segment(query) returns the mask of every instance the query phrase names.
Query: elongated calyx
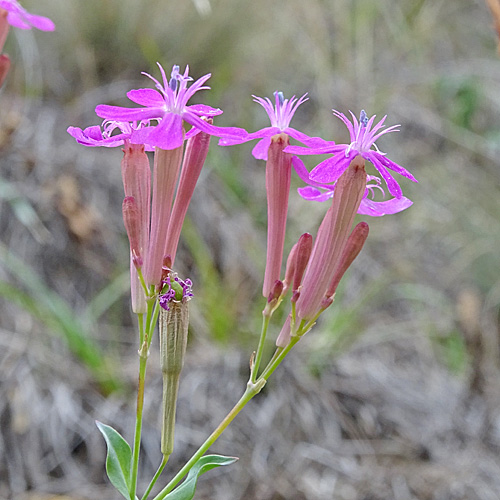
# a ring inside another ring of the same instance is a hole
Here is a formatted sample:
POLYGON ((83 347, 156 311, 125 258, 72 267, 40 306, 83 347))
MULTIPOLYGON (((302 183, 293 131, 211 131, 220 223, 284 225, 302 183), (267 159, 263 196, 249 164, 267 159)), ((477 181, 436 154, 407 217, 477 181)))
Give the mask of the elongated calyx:
POLYGON ((189 316, 189 301, 193 295, 191 291, 191 280, 180 280, 173 272, 167 279, 165 292, 160 298, 160 324, 159 328, 160 338, 160 361, 163 379, 163 420, 161 442, 161 451, 166 457, 173 452, 176 410, 176 405, 178 394, 180 374, 183 368, 188 336, 189 316))

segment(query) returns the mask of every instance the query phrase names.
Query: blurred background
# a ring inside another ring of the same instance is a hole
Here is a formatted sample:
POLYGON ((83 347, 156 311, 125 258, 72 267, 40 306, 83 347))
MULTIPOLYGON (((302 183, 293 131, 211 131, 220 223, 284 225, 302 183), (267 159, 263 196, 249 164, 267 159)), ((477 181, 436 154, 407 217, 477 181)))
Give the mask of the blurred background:
MULTIPOLYGON (((129 302, 128 245, 121 217, 120 149, 85 148, 65 133, 69 125, 84 127, 99 123, 93 109, 100 103, 127 105, 126 90, 150 85, 141 70, 158 77, 157 60, 166 68, 189 64, 193 78, 211 72, 210 89, 192 99, 224 109, 216 124, 256 130, 269 122, 263 109, 252 101, 251 95, 268 96, 281 89, 287 97, 309 93, 309 100, 298 111, 292 125, 306 133, 345 142, 348 133, 330 109, 388 116, 387 125, 401 123, 401 132, 383 137, 377 145, 417 177, 419 185, 398 179, 414 206, 401 214, 368 220, 371 231, 367 244, 342 283, 335 302, 311 334, 304 338, 263 391, 234 423, 211 451, 241 457, 230 469, 216 470, 201 478, 196 498, 228 500, 498 500, 500 496, 500 353, 499 336, 500 276, 500 65, 494 21, 485 0, 252 0, 25 0, 23 6, 56 22, 55 33, 11 29, 5 49, 14 63, 0 96, 0 498, 27 500, 112 500, 118 497, 104 475, 105 446, 93 422, 97 419, 118 428, 130 442, 133 434, 138 341, 129 302)), ((266 236, 264 164, 251 158, 252 144, 219 149, 214 141, 188 214, 177 259, 180 274, 194 280, 190 341, 180 389, 176 450, 161 485, 181 466, 239 398, 247 381, 249 356, 258 339, 266 236)), ((148 369, 141 491, 161 460, 159 447, 161 378, 155 340, 148 369)), ((287 248, 305 231, 315 232, 327 206, 302 200, 294 190, 301 183, 295 178, 291 195, 287 248)), ((278 314, 270 332, 269 353, 283 317, 278 314)))

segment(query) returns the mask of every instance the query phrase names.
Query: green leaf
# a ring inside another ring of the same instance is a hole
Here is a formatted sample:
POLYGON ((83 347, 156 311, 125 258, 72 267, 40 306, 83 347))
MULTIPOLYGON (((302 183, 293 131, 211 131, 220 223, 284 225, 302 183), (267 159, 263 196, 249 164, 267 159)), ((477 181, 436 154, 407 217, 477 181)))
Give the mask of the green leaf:
POLYGON ((190 471, 185 481, 173 491, 164 497, 164 500, 191 500, 194 496, 198 477, 204 473, 216 467, 230 465, 237 461, 238 457, 228 457, 217 455, 206 455, 199 459, 190 471))
POLYGON ((96 421, 96 424, 106 441, 107 447, 106 469, 108 477, 113 485, 126 499, 130 500, 131 471, 132 457, 132 452, 130 446, 120 434, 111 427, 96 421))

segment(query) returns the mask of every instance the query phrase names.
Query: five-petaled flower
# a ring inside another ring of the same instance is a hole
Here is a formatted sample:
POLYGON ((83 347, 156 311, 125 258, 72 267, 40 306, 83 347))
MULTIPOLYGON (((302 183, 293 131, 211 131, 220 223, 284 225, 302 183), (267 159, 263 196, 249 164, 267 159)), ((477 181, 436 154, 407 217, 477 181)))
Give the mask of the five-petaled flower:
POLYGON ((17 0, 0 0, 0 12, 2 9, 8 12, 7 17, 7 22, 12 26, 22 29, 30 29, 33 27, 43 31, 53 31, 55 27, 54 23, 47 17, 36 15, 30 13, 19 4, 17 0))
POLYGON ((156 120, 158 125, 139 128, 131 132, 130 141, 136 144, 146 144, 166 150, 174 149, 181 146, 185 137, 183 126, 183 120, 196 128, 191 134, 199 130, 218 137, 247 135, 244 130, 236 128, 215 127, 201 117, 212 117, 223 113, 220 109, 201 104, 187 106, 187 102, 197 91, 210 88, 203 84, 210 78, 210 74, 205 75, 197 80, 188 88, 188 84, 192 79, 189 75, 189 69, 187 65, 184 74, 180 73, 178 65, 173 67, 169 81, 162 66, 158 63, 159 68, 162 76, 163 84, 147 73, 142 73, 154 82, 157 89, 139 89, 131 90, 126 94, 130 100, 145 107, 141 108, 128 108, 105 105, 97 105, 96 110, 97 115, 105 119, 121 122, 156 120))
POLYGON ((337 111, 333 110, 334 115, 343 121, 350 133, 350 144, 336 144, 332 142, 326 143, 317 147, 306 148, 298 146, 288 146, 285 151, 294 154, 314 155, 319 154, 332 154, 333 156, 319 163, 309 174, 309 179, 313 185, 335 183, 355 157, 359 155, 373 164, 387 184, 388 190, 397 200, 403 198, 402 192, 399 185, 389 172, 391 170, 415 182, 418 182, 407 170, 391 160, 382 152, 378 149, 375 143, 382 135, 398 130, 399 125, 392 126, 382 131, 386 117, 386 115, 373 127, 375 115, 368 119, 365 110, 361 111, 359 122, 351 111, 352 124, 345 115, 337 111))
MULTIPOLYGON (((392 198, 381 201, 374 201, 375 191, 379 191, 385 197, 385 192, 381 185, 381 181, 379 177, 371 175, 367 175, 367 182, 364 195, 357 212, 359 214, 374 216, 380 216, 398 213, 411 206, 414 203, 409 199, 403 196, 399 198, 392 198)), ((308 186, 300 188, 298 188, 298 192, 304 199, 322 202, 327 200, 333 197, 335 188, 337 184, 331 185, 312 181, 304 164, 296 155, 292 160, 293 166, 297 174, 308 186)))
POLYGON ((219 145, 226 146, 240 144, 255 139, 260 139, 252 151, 253 156, 257 159, 267 160, 268 152, 272 137, 284 133, 304 144, 311 146, 329 144, 325 141, 317 137, 312 138, 294 128, 290 127, 290 123, 298 107, 307 100, 307 93, 298 99, 294 95, 289 99, 285 99, 283 93, 277 91, 274 93, 275 99, 275 105, 268 97, 264 98, 253 96, 255 102, 263 106, 267 113, 271 122, 271 126, 243 136, 234 138, 221 138, 219 145))

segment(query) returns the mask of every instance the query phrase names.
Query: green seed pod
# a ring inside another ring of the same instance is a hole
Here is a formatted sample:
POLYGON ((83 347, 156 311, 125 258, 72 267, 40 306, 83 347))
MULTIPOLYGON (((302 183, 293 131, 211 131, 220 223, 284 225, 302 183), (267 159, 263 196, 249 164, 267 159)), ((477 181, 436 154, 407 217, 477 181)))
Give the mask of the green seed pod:
POLYGON ((176 406, 180 375, 184 362, 188 333, 189 316, 188 301, 180 301, 172 300, 169 304, 169 310, 161 309, 159 326, 160 338, 160 359, 163 378, 163 423, 161 445, 161 450, 164 455, 169 455, 173 452, 176 406))

